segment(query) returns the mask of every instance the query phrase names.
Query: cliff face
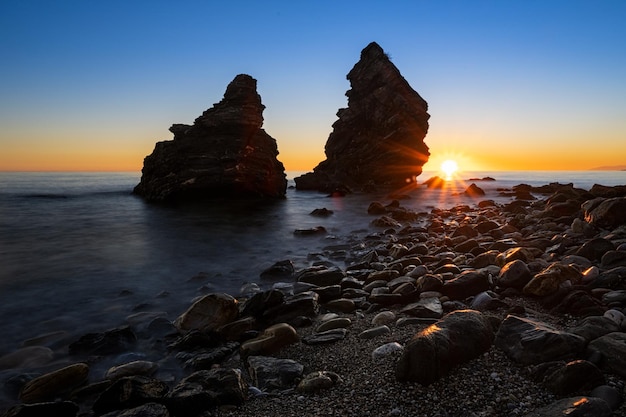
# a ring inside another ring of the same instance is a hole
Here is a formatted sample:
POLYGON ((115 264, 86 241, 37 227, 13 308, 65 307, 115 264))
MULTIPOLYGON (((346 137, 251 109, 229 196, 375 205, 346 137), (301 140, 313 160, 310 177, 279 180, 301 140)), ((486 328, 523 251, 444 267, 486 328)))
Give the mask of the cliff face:
POLYGON ((428 127, 427 103, 407 82, 379 45, 373 42, 363 50, 359 61, 347 75, 352 88, 345 93, 348 98, 348 107, 337 111, 338 118, 325 146, 326 160, 319 163, 312 172, 295 179, 297 188, 318 190, 328 192, 337 191, 364 190, 388 187, 400 187, 415 182, 415 177, 419 175, 430 154, 424 140, 428 127))
POLYGON ((264 107, 256 90, 256 80, 248 75, 239 75, 228 85, 223 99, 196 119, 193 125, 175 124, 169 129, 174 135, 173 140, 158 142, 153 152, 145 158, 141 181, 135 188, 133 192, 151 201, 165 201, 219 197, 266 197, 279 198, 285 196, 287 183, 283 164, 277 160, 278 151, 276 141, 262 129, 264 107))

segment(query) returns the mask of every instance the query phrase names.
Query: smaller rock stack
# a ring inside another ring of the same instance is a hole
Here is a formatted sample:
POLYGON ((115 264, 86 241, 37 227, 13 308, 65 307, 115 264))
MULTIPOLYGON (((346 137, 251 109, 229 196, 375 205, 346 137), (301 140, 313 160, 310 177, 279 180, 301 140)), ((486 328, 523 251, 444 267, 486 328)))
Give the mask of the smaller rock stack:
POLYGON ((174 140, 158 142, 152 154, 145 158, 141 181, 133 191, 150 201, 166 201, 224 197, 260 197, 281 198, 285 196, 287 183, 283 164, 277 160, 278 151, 276 141, 262 129, 264 106, 256 89, 256 80, 248 75, 242 74, 236 76, 227 88, 223 99, 196 119, 193 125, 175 124, 169 129, 174 135, 174 140))

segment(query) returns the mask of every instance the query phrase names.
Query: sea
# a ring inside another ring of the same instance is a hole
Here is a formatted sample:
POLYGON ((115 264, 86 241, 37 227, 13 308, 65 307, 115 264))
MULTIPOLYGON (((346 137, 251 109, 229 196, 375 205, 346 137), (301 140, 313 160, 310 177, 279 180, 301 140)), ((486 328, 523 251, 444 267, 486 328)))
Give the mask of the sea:
MULTIPOLYGON (((129 316, 141 312, 161 312, 173 321, 199 296, 212 292, 226 292, 236 296, 250 283, 266 289, 278 283, 260 277, 261 272, 280 261, 291 260, 297 269, 308 267, 315 260, 323 259, 325 248, 353 244, 373 233, 381 233, 371 223, 366 207, 373 201, 390 202, 392 196, 385 194, 352 194, 340 198, 316 192, 295 190, 293 180, 298 172, 288 172, 289 186, 285 199, 269 202, 215 200, 192 204, 167 205, 148 203, 131 192, 140 179, 139 172, 92 173, 0 172, 0 356, 20 348, 30 339, 55 332, 64 332, 71 340, 89 332, 99 332, 126 324, 129 316), (294 232, 323 225, 327 233, 307 235, 294 232), (334 212, 328 217, 311 216, 311 212, 320 207, 334 212)), ((542 185, 554 182, 573 183, 575 187, 589 189, 593 184, 626 185, 626 171, 508 171, 464 173, 446 189, 429 189, 423 186, 398 191, 402 206, 426 213, 436 207, 447 208, 460 204, 474 204, 479 201, 459 194, 472 182, 487 192, 482 198, 505 202, 511 198, 499 196, 499 191, 519 184, 542 185), (476 181, 489 176, 496 181, 476 181)), ((426 180, 436 173, 423 172, 417 182, 426 180)), ((343 267, 342 260, 330 260, 343 267)))

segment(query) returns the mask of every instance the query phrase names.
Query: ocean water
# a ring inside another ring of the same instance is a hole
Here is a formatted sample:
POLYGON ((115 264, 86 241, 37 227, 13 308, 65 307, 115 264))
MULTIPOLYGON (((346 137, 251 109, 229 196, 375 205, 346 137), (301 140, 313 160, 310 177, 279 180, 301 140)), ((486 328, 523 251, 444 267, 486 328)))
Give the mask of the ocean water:
MULTIPOLYGON (((171 206, 148 204, 130 192, 139 181, 140 173, 0 173, 0 356, 19 348, 25 339, 61 330, 76 338, 90 331, 103 331, 126 323, 126 317, 138 311, 166 312, 172 321, 188 307, 194 297, 213 291, 223 291, 237 295, 244 283, 256 282, 264 288, 273 284, 260 278, 260 273, 277 261, 289 259, 300 269, 312 263, 311 254, 324 254, 324 247, 353 243, 377 230, 371 226, 367 208, 371 201, 390 202, 387 195, 351 195, 341 198, 332 198, 320 193, 289 190, 286 199, 269 203, 218 200, 203 203, 171 206), (325 235, 303 236, 294 234, 294 230, 322 226, 329 232, 325 235), (322 218, 309 215, 315 208, 327 208, 335 213, 331 216, 322 218)), ((510 199, 498 196, 498 190, 522 183, 541 185, 552 182, 573 183, 577 187, 589 189, 595 183, 606 185, 626 184, 626 172, 484 172, 464 173, 463 179, 491 176, 497 180, 476 182, 488 194, 483 198, 504 202, 510 199)), ((456 187, 443 190, 430 190, 422 187, 404 192, 410 197, 400 202, 403 206, 419 211, 478 202, 455 194, 464 190, 471 182, 459 180, 456 187)), ((418 180, 426 180, 432 174, 425 172, 418 180)))

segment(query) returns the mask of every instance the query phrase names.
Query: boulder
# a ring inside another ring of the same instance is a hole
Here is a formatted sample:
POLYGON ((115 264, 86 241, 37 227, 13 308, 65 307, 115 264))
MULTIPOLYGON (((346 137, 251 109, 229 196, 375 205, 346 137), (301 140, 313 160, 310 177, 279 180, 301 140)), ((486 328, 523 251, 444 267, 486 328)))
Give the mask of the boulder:
POLYGON ((243 357, 254 356, 261 356, 271 354, 290 344, 298 342, 300 340, 298 334, 294 328, 286 323, 279 323, 265 329, 258 337, 244 342, 241 346, 241 353, 243 357))
POLYGON ((405 347, 395 369, 397 379, 401 381, 414 381, 424 385, 429 385, 448 373, 455 367, 476 357, 488 350, 492 344, 494 335, 490 320, 479 312, 472 310, 458 310, 445 316, 434 324, 417 333, 405 347))
POLYGON ((429 156, 429 150, 423 140, 428 129, 427 103, 407 82, 380 46, 373 42, 362 50, 360 59, 347 75, 352 88, 345 94, 348 98, 348 108, 338 110, 337 119, 325 146, 326 159, 318 164, 313 171, 295 179, 296 189, 312 189, 328 192, 376 188, 401 187, 414 184, 429 156))
POLYGON ((505 287, 523 288, 532 278, 531 273, 526 263, 520 259, 516 259, 504 265, 500 271, 496 281, 499 286, 507 288, 505 287))
POLYGON ((96 400, 93 405, 94 412, 98 415, 113 411, 131 408, 154 402, 160 402, 165 395, 169 390, 168 385, 159 380, 144 376, 132 376, 121 378, 108 387, 96 400))
POLYGON ((577 284, 581 282, 582 278, 581 272, 573 266, 555 262, 550 265, 532 278, 523 288, 523 294, 542 297, 555 293, 559 288, 561 284, 568 280, 572 282, 572 284, 577 284))
POLYGON ((508 357, 519 363, 527 365, 556 360, 572 359, 584 351, 586 343, 584 338, 575 334, 557 330, 547 324, 530 319, 512 315, 508 315, 501 323, 495 338, 495 346, 502 350, 508 357))
POLYGON ((472 270, 468 270, 461 273, 453 279, 445 281, 441 289, 441 293, 449 297, 453 300, 461 300, 479 293, 490 289, 490 282, 488 274, 480 271, 472 270))
POLYGON ((597 352, 602 356, 601 367, 626 379, 626 333, 618 332, 613 332, 600 337, 590 342, 587 348, 592 352, 597 352))
POLYGON ((19 397, 22 402, 27 403, 36 403, 55 399, 57 395, 71 390, 86 382, 89 374, 89 366, 84 363, 77 363, 43 375, 31 380, 25 384, 20 393, 19 397))
POLYGON ((58 401, 56 402, 47 402, 31 404, 20 404, 12 407, 2 414, 3 417, 37 417, 41 416, 60 417, 74 417, 78 415, 79 407, 76 403, 68 401, 58 401))
POLYGON ((241 405, 247 397, 248 385, 244 380, 239 369, 215 368, 209 370, 198 371, 181 380, 174 388, 162 401, 174 416, 190 416, 203 415, 207 411, 223 405, 241 405))
POLYGON ((90 333, 82 336, 76 341, 69 345, 69 351, 70 355, 106 355, 124 352, 128 350, 128 348, 136 343, 137 337, 129 326, 126 326, 108 330, 104 332, 90 333))
POLYGON ((140 182, 133 191, 150 201, 168 201, 222 197, 252 197, 281 198, 285 197, 287 182, 283 164, 277 160, 278 151, 276 141, 262 129, 264 106, 256 89, 257 81, 248 75, 240 74, 228 85, 223 99, 196 119, 193 125, 175 124, 169 129, 174 135, 173 140, 158 142, 152 153, 145 158, 140 182))
POLYGON ((204 296, 195 302, 180 316, 175 320, 175 326, 182 331, 187 331, 191 330, 210 331, 215 330, 219 327, 235 320, 239 314, 238 301, 230 295, 223 293, 212 293, 204 296))
POLYGON ((283 359, 261 356, 251 356, 247 358, 248 366, 248 371, 252 380, 252 384, 263 391, 282 390, 293 388, 302 376, 304 369, 303 365, 291 359, 283 359))
POLYGON ((550 391, 559 396, 570 395, 580 391, 592 389, 605 383, 605 378, 601 371, 593 363, 583 360, 575 360, 564 365, 558 368, 545 377, 543 383, 550 391))
POLYGON ((584 213, 585 220, 589 223, 600 228, 612 229, 626 223, 626 197, 617 197, 606 199, 599 198, 587 201, 582 206, 584 213))
POLYGON ((568 330, 572 333, 583 337, 588 342, 610 333, 619 331, 620 326, 608 317, 600 316, 591 316, 583 319, 574 327, 568 330))

